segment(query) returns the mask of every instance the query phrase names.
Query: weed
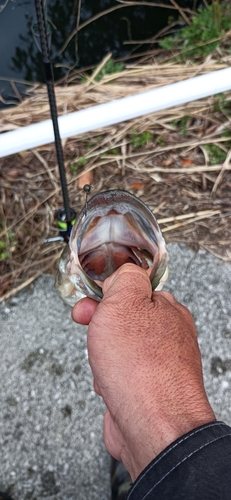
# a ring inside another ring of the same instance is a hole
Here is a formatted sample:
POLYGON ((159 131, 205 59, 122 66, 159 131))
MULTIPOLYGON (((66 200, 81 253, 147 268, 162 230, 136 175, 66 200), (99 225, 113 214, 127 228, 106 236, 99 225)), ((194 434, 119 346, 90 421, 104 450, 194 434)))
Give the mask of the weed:
POLYGON ((217 94, 214 98, 214 111, 217 112, 221 112, 224 107, 225 101, 225 97, 223 93, 219 93, 221 94, 217 94))
POLYGON ((178 59, 185 61, 186 58, 205 57, 212 52, 218 47, 220 40, 224 33, 230 29, 231 19, 231 5, 225 4, 221 4, 216 0, 212 4, 206 8, 199 8, 197 14, 192 19, 191 25, 185 27, 172 36, 168 36, 159 42, 159 45, 163 48, 170 50, 177 49, 180 45, 182 48, 178 59))
POLYGON ((94 138, 94 139, 87 142, 86 148, 89 149, 90 149, 95 146, 101 141, 103 137, 101 135, 94 138))
MULTIPOLYGON (((221 137, 227 138, 231 139, 231 134, 230 130, 224 130, 226 131, 222 132, 221 137)), ((229 147, 231 146, 230 142, 227 142, 228 147, 229 147)))
POLYGON ((72 175, 77 175, 78 170, 78 166, 77 163, 72 163, 74 164, 70 164, 70 168, 72 175))
POLYGON ((214 144, 206 144, 208 145, 204 145, 204 147, 206 150, 209 156, 209 158, 211 165, 222 163, 225 161, 227 154, 224 150, 221 149, 218 145, 214 144))
POLYGON ((100 81, 104 76, 108 74, 113 74, 122 71, 125 67, 124 63, 115 63, 113 59, 111 57, 103 67, 101 71, 98 74, 95 79, 96 81, 100 81))
POLYGON ((136 130, 133 130, 133 131, 130 137, 130 141, 134 149, 140 147, 144 146, 153 139, 153 136, 151 132, 147 131, 141 134, 138 134, 136 130))
POLYGON ((14 251, 16 248, 17 242, 15 239, 15 233, 13 232, 9 232, 6 240, 0 240, 0 260, 6 260, 9 256, 10 252, 14 251))
POLYGON ((7 245, 5 241, 1 240, 0 241, 0 260, 6 260, 8 256, 8 254, 6 248, 7 245))
POLYGON ((186 135, 188 122, 190 117, 189 116, 185 116, 178 120, 173 120, 170 124, 174 126, 183 137, 186 135))
POLYGON ((85 165, 87 161, 86 157, 84 156, 82 157, 80 157, 77 162, 77 166, 80 167, 86 166, 85 165))
POLYGON ((229 111, 230 113, 231 105, 230 100, 227 100, 227 96, 223 93, 219 93, 221 94, 217 94, 214 98, 214 111, 217 112, 223 112, 227 113, 229 111))
POLYGON ((97 142, 95 141, 89 141, 86 146, 87 149, 90 149, 96 145, 97 145, 97 142))
POLYGON ((108 153, 113 155, 117 155, 119 151, 118 148, 113 148, 109 150, 108 153))
POLYGON ((78 173, 78 169, 81 167, 85 166, 85 165, 87 161, 86 157, 82 156, 84 157, 80 157, 77 161, 77 162, 70 164, 70 169, 72 174, 75 175, 78 173))
MULTIPOLYGON (((116 63, 112 58, 107 61, 107 62, 100 71, 94 79, 95 81, 99 81, 102 80, 103 77, 108 74, 112 74, 120 72, 125 68, 125 64, 123 63, 116 63)), ((81 83, 84 83, 88 80, 85 78, 84 77, 81 81, 81 83)))
POLYGON ((164 139, 160 136, 158 138, 157 136, 156 143, 159 145, 157 146, 163 147, 167 144, 166 143, 164 139))
POLYGON ((109 149, 100 155, 100 157, 104 157, 108 155, 109 154, 113 155, 117 155, 119 152, 118 148, 112 148, 110 149, 109 149))

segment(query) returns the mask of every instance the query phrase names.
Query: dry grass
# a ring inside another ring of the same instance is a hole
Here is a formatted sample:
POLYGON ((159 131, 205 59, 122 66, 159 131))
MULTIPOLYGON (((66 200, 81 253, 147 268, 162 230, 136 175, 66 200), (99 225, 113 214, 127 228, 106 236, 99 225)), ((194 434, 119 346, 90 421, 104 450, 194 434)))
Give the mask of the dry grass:
MULTIPOLYGON (((84 204, 84 194, 78 184, 83 172, 92 172, 93 193, 112 188, 126 189, 138 196, 153 210, 167 241, 178 241, 191 246, 196 250, 201 246, 226 261, 231 261, 230 241, 231 237, 231 165, 230 161, 231 135, 230 125, 231 107, 231 91, 222 96, 215 96, 172 109, 163 111, 69 139, 64 142, 65 163, 71 206, 78 212, 84 204)), ((53 144, 0 160, 1 174, 1 232, 0 236, 2 257, 0 261, 1 273, 0 300, 5 300, 45 271, 54 271, 62 248, 62 243, 43 244, 43 238, 57 235, 54 213, 63 205, 54 146, 53 144)), ((92 77, 81 83, 78 73, 72 77, 68 83, 56 86, 56 92, 59 115, 91 106, 226 67, 230 64, 230 58, 225 58, 219 63, 208 58, 201 66, 183 65, 168 63, 161 65, 152 60, 150 64, 129 65, 121 74, 108 75, 98 82, 92 77)), ((49 108, 45 86, 36 85, 28 93, 28 98, 16 106, 0 112, 0 131, 4 132, 49 118, 49 108)))

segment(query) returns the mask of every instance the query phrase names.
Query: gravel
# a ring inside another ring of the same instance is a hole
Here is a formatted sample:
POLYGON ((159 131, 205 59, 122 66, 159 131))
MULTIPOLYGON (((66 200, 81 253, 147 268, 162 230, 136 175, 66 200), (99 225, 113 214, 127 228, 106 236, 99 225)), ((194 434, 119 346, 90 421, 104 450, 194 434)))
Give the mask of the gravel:
MULTIPOLYGON (((86 346, 86 329, 71 322, 71 309, 63 303, 54 290, 54 277, 45 274, 35 282, 34 286, 19 294, 7 303, 1 305, 0 311, 1 337, 0 394, 1 402, 0 433, 1 447, 0 488, 12 495, 15 500, 87 500, 108 500, 110 496, 110 458, 105 449, 102 437, 104 406, 102 400, 93 391, 86 346)), ((201 250, 197 254, 183 245, 169 244, 170 264, 170 273, 165 289, 171 291, 177 299, 189 308, 196 322, 202 358, 206 391, 217 418, 231 425, 231 270, 230 265, 201 250)))

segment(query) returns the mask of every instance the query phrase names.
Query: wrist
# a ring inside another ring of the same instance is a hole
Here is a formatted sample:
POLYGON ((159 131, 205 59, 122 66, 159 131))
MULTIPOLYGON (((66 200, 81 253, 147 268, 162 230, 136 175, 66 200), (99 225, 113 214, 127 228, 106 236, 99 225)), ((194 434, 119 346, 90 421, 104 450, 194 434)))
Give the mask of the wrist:
POLYGON ((129 472, 133 482, 150 462, 172 443, 185 434, 196 428, 216 420, 214 413, 205 395, 205 399, 198 404, 195 398, 191 409, 187 412, 185 411, 175 415, 169 408, 169 412, 152 412, 146 410, 138 420, 134 414, 127 421, 128 426, 125 432, 125 445, 121 455, 121 459, 129 472))

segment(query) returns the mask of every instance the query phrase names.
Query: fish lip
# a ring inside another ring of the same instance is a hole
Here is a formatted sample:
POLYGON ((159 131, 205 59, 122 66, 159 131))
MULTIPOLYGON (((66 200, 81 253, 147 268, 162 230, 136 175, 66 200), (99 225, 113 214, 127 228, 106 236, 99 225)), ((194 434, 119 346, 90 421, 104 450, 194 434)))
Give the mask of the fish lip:
POLYGON ((118 206, 118 203, 129 203, 137 207, 138 204, 139 208, 146 216, 148 212, 155 225, 158 230, 159 228, 157 222, 152 212, 146 204, 143 201, 136 197, 132 194, 125 190, 120 189, 116 190, 112 189, 114 190, 109 190, 97 193, 90 198, 84 206, 80 213, 79 212, 79 217, 85 216, 87 212, 93 208, 102 206, 100 205, 114 204, 118 206))
MULTIPOLYGON (((159 234, 160 229, 155 217, 152 212, 149 208, 144 202, 127 191, 118 189, 119 190, 109 190, 98 193, 92 196, 84 206, 78 216, 75 224, 73 228, 71 233, 70 242, 77 237, 77 250, 79 254, 81 247, 81 243, 87 228, 89 219, 91 215, 94 216, 93 211, 102 208, 110 206, 114 206, 116 211, 120 213, 118 206, 119 204, 128 205, 132 205, 139 215, 143 216, 145 219, 149 218, 149 222, 151 222, 155 228, 155 229, 159 234)), ((155 239, 155 234, 153 233, 150 237, 155 239)), ((147 227, 145 230, 147 231, 147 227)))

